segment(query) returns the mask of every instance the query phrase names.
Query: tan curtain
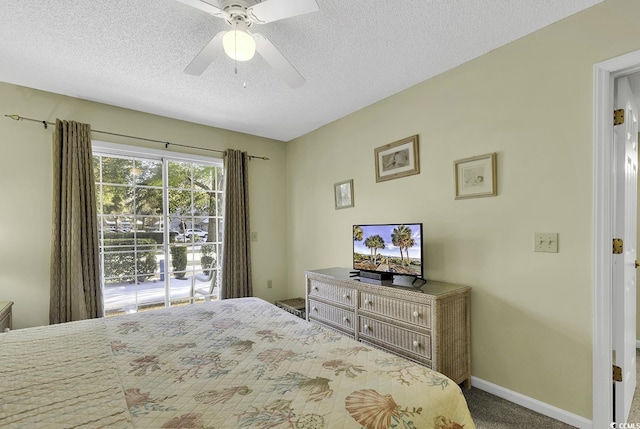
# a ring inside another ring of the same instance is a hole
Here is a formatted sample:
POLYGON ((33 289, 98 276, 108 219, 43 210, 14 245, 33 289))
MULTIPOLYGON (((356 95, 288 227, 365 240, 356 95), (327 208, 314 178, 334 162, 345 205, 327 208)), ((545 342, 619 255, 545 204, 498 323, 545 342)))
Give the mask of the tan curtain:
POLYGON ((248 181, 248 162, 249 158, 246 152, 229 149, 226 154, 225 161, 225 192, 222 270, 221 299, 247 297, 253 295, 252 286, 250 248, 248 181))
POLYGON ((99 254, 95 186, 89 125, 70 121, 57 120, 53 146, 53 215, 50 278, 50 323, 53 324, 99 317, 103 316, 102 299, 99 275, 99 254))

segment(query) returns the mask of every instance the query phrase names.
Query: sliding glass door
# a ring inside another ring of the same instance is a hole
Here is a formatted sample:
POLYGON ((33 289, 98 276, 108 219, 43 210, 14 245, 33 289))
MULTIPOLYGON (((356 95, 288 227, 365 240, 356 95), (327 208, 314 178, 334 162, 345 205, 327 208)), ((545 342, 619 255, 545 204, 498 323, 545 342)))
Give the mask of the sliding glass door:
POLYGON ((94 166, 99 217, 101 270, 105 312, 108 316, 217 298, 222 236, 222 164, 220 160, 199 157, 195 159, 166 157, 149 154, 128 154, 124 151, 94 148, 94 166))

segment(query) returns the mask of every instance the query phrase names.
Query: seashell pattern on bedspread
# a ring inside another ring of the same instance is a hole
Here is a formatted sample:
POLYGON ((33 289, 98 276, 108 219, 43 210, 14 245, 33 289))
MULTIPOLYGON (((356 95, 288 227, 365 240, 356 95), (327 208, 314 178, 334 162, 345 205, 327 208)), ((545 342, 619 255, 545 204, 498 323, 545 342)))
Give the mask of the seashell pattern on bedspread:
MULTIPOLYGON (((305 321, 258 298, 244 298, 179 307, 112 318, 72 323, 55 327, 34 328, 0 335, 0 426, 32 428, 50 418, 65 417, 62 427, 216 428, 286 428, 307 429, 334 428, 377 429, 398 428, 411 429, 474 428, 465 400, 458 386, 441 374, 305 321), (35 399, 44 386, 55 394, 57 384, 78 394, 87 392, 83 405, 56 394, 35 399), (47 380, 40 374, 55 361, 54 375, 47 380), (65 413, 53 412, 53 402, 65 413), (14 357, 18 349, 26 350, 20 357, 14 357)), ((43 423, 39 427, 57 427, 43 423)))

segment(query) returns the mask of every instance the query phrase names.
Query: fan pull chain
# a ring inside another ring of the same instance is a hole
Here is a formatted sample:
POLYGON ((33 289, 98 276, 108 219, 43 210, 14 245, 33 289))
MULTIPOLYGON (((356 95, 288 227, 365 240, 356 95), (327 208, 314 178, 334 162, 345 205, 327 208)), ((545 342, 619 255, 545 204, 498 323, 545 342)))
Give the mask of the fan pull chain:
POLYGON ((234 34, 234 49, 235 53, 234 58, 234 66, 236 76, 238 74, 237 69, 237 31, 235 31, 234 34))

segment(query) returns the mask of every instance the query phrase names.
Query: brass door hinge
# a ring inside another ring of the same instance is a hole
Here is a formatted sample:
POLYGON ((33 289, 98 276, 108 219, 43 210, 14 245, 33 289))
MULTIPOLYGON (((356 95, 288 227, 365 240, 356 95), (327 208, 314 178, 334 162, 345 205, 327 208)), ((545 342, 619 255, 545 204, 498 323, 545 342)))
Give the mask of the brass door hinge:
POLYGON ((613 366, 613 374, 612 374, 614 383, 615 382, 621 382, 623 381, 622 372, 622 368, 618 366, 614 365, 613 366))
POLYGON ((622 254, 623 252, 623 240, 618 238, 614 238, 613 241, 613 254, 622 254))
POLYGON ((623 109, 617 109, 615 110, 614 111, 614 115, 613 122, 614 126, 624 124, 625 116, 625 110, 623 109))

